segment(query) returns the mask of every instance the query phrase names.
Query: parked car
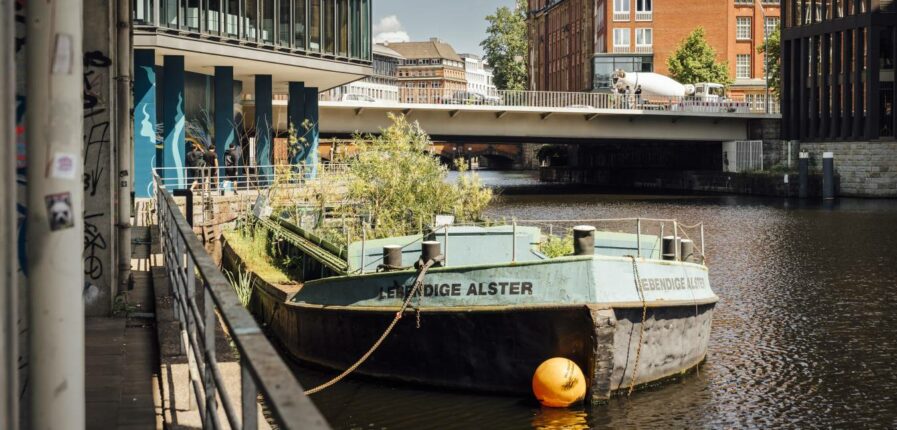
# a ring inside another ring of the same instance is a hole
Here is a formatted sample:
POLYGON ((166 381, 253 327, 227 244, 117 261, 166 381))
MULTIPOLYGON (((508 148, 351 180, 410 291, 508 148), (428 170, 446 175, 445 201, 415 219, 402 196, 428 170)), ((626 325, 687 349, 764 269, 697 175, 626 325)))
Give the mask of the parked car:
POLYGON ((366 95, 362 94, 353 94, 344 94, 341 99, 341 101, 358 102, 367 102, 371 103, 376 102, 376 99, 366 95))

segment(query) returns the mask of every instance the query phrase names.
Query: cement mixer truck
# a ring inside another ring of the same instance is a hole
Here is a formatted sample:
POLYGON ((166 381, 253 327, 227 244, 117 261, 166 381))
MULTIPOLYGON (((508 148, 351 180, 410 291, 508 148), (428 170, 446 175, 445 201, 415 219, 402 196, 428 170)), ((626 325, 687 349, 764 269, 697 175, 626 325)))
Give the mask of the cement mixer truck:
POLYGON ((626 72, 618 69, 613 76, 613 82, 617 94, 637 97, 636 104, 643 109, 720 112, 739 112, 748 108, 746 104, 729 100, 725 94, 725 86, 717 83, 682 84, 671 78, 660 74, 649 72, 626 72))

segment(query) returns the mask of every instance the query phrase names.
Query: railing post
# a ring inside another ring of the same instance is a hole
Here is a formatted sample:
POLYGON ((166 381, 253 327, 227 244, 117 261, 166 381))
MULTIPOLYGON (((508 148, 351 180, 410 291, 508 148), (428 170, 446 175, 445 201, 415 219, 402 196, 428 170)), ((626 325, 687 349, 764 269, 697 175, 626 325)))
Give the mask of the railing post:
POLYGON ((447 260, 449 236, 449 226, 445 224, 444 229, 444 241, 445 243, 444 248, 442 253, 443 257, 443 266, 448 266, 448 260, 447 260))
POLYGON ((258 392, 254 379, 253 379, 248 366, 244 357, 241 357, 240 361, 241 367, 241 404, 242 430, 255 430, 258 428, 257 409, 256 403, 258 392))
POLYGON ((701 252, 701 261, 703 265, 705 261, 705 255, 704 234, 704 226, 702 222, 700 225, 701 252))
POLYGON ((359 270, 361 274, 364 274, 365 262, 365 256, 366 234, 366 224, 362 221, 362 240, 361 247, 360 266, 359 270))
POLYGON ((678 232, 678 226, 677 221, 673 221, 674 227, 674 231, 673 238, 675 246, 674 253, 676 262, 677 261, 679 261, 680 254, 678 232))
POLYGON ((517 224, 516 220, 517 219, 513 220, 512 239, 512 262, 516 262, 516 251, 517 229, 517 224))
POLYGON ((641 219, 637 217, 637 257, 641 259, 641 219))
MULTIPOLYGON (((216 348, 215 343, 216 316, 214 310, 214 303, 210 292, 203 281, 204 321, 203 345, 205 361, 203 381, 205 397, 206 415, 206 423, 204 423, 204 428, 209 428, 214 421, 217 407, 216 396, 216 389, 212 366, 215 365, 216 360, 214 360, 216 348)), ((193 278, 193 272, 189 276, 193 278)))
MULTIPOLYGON (((178 286, 174 287, 179 290, 180 302, 177 310, 183 310, 184 313, 182 321, 187 334, 187 341, 185 346, 188 350, 193 349, 190 339, 195 339, 197 323, 192 316, 190 312, 189 302, 195 297, 195 281, 193 261, 188 253, 184 250, 183 254, 179 253, 178 260, 177 271, 183 273, 185 282, 183 290, 178 286)), ((200 351, 193 351, 193 356, 196 358, 197 368, 200 368, 201 363, 199 355, 200 351)), ((190 355, 190 351, 185 351, 185 354, 190 355)), ((193 406, 192 400, 190 404, 191 410, 193 406)), ((204 367, 208 370, 208 364, 204 367)), ((191 400, 193 396, 188 395, 191 400)), ((208 420, 208 415, 205 419, 208 420)))

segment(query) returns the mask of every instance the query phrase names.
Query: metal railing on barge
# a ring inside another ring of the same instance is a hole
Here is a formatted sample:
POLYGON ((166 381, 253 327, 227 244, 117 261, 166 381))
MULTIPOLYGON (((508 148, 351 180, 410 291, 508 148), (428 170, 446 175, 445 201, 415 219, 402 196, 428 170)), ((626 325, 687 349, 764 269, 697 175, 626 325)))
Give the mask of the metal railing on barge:
POLYGON ((175 298, 175 312, 181 327, 182 347, 187 355, 190 380, 204 428, 258 429, 258 393, 262 394, 272 417, 279 427, 284 429, 329 428, 325 419, 306 395, 290 369, 266 337, 253 317, 241 304, 231 284, 217 267, 179 208, 174 198, 162 183, 158 175, 154 174, 156 204, 162 251, 167 277, 175 298), (225 385, 215 353, 215 331, 219 316, 239 355, 241 389, 238 394, 241 400, 240 412, 236 410, 230 393, 225 385), (225 413, 228 426, 223 426, 218 415, 219 402, 225 413), (197 300, 200 293, 203 297, 202 304, 197 300))
MULTIPOLYGON (((641 259, 659 259, 706 264, 704 226, 702 222, 692 225, 685 225, 674 219, 640 218, 606 218, 602 219, 556 220, 513 220, 497 223, 456 223, 427 228, 416 235, 406 236, 404 243, 392 242, 387 245, 398 246, 403 254, 418 254, 422 243, 427 240, 441 241, 442 266, 451 266, 455 261, 452 235, 476 233, 470 230, 464 231, 465 227, 498 227, 506 230, 492 232, 511 236, 495 249, 506 258, 496 262, 511 263, 524 261, 525 248, 535 246, 537 242, 522 244, 530 238, 525 227, 538 227, 541 235, 538 244, 550 237, 574 236, 572 232, 575 226, 588 226, 595 227, 596 234, 621 233, 629 235, 627 239, 635 242, 621 248, 616 244, 603 243, 595 239, 596 249, 615 250, 621 256, 630 256, 641 259), (682 248, 684 241, 693 244, 688 256, 682 248), (452 231, 456 227, 461 229, 452 231)), ((301 252, 325 265, 336 274, 362 274, 374 271, 384 263, 379 245, 383 245, 383 239, 370 239, 367 224, 361 223, 360 239, 344 246, 338 246, 325 241, 307 229, 287 219, 276 217, 255 218, 260 226, 290 243, 301 252), (356 248, 350 253, 350 245, 356 248)))

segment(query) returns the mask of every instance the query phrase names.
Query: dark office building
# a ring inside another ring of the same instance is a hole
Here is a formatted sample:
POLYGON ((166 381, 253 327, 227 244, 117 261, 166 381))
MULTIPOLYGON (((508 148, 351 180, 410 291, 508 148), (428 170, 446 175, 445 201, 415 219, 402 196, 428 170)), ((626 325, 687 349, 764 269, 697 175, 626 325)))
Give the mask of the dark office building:
POLYGON ((897 172, 889 172, 897 163, 897 145, 894 141, 897 112, 894 108, 894 73, 897 54, 897 3, 891 0, 785 0, 783 13, 782 54, 782 126, 784 138, 800 141, 802 151, 810 152, 810 158, 820 158, 822 152, 833 152, 841 179, 842 195, 897 196, 897 172))

